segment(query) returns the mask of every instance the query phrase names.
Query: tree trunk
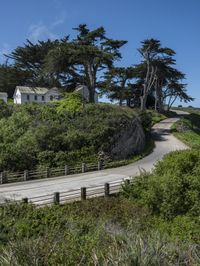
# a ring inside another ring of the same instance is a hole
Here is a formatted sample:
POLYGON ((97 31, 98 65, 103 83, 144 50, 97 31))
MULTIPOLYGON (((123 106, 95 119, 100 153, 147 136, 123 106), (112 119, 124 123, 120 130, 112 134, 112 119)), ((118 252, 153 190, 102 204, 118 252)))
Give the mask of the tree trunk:
POLYGON ((119 101, 119 106, 122 106, 123 100, 121 98, 119 101))
POLYGON ((143 95, 141 97, 141 110, 145 110, 146 108, 146 104, 148 95, 151 90, 153 85, 154 85, 155 81, 155 76, 157 69, 156 69, 151 65, 150 64, 150 63, 147 59, 147 71, 144 83, 143 95))
POLYGON ((148 95, 146 94, 140 97, 141 104, 141 108, 142 112, 144 110, 146 110, 146 106, 147 98, 148 95))
POLYGON ((127 99, 127 106, 130 107, 131 103, 130 99, 127 99))
POLYGON ((89 92, 89 102, 91 103, 95 103, 95 88, 90 87, 88 88, 89 92))
POLYGON ((89 80, 88 81, 89 85, 88 83, 89 97, 89 102, 94 103, 95 101, 95 88, 96 80, 96 76, 93 70, 92 69, 92 65, 89 63, 88 63, 85 68, 86 72, 86 76, 87 76, 89 80))
POLYGON ((162 80, 159 82, 157 81, 155 90, 156 92, 155 106, 157 111, 158 110, 160 112, 162 112, 164 108, 163 107, 163 99, 162 90, 163 84, 163 80, 162 80))

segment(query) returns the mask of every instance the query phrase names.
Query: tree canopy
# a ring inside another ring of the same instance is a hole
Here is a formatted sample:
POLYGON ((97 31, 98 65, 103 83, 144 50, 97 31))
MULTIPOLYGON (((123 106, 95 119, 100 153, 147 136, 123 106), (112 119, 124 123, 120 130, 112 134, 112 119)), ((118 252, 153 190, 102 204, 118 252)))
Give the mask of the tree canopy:
POLYGON ((168 108, 172 105, 176 99, 187 102, 194 100, 187 93, 186 85, 183 81, 186 75, 176 68, 175 51, 168 47, 163 46, 159 40, 153 39, 147 39, 141 42, 141 46, 138 50, 142 60, 137 64, 129 66, 116 66, 116 62, 122 59, 120 49, 128 42, 123 40, 118 40, 107 37, 105 29, 102 26, 92 30, 84 23, 73 29, 78 33, 73 40, 69 35, 63 38, 54 40, 40 41, 33 43, 27 39, 25 44, 14 49, 7 57, 7 63, 0 65, 0 91, 4 91, 8 92, 9 97, 12 97, 15 87, 18 85, 51 87, 56 86, 67 92, 73 91, 78 84, 87 85, 89 92, 89 101, 94 103, 95 90, 98 89, 102 94, 106 94, 111 100, 117 100, 121 106, 126 102, 128 106, 140 106, 142 110, 148 107, 148 99, 151 99, 155 109, 162 111, 165 103, 168 102, 168 108))

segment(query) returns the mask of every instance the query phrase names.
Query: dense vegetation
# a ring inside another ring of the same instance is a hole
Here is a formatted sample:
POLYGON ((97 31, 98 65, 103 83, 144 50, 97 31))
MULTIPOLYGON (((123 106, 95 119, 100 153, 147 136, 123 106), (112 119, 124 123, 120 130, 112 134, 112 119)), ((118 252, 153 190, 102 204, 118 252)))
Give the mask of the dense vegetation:
POLYGON ((163 161, 158 163, 153 174, 143 174, 135 179, 130 185, 126 185, 119 196, 104 199, 100 198, 58 206, 39 208, 26 204, 18 205, 5 205, 0 208, 0 265, 108 265, 200 265, 200 225, 199 221, 200 209, 200 151, 190 151, 175 152, 166 156, 163 161))
MULTIPOLYGON (((59 166, 79 164, 82 162, 93 162, 97 163, 99 152, 103 151, 108 161, 113 159, 110 154, 110 150, 114 142, 113 136, 118 132, 124 130, 139 113, 126 107, 122 107, 106 104, 87 104, 83 102, 79 94, 69 94, 61 101, 44 105, 38 104, 26 104, 21 106, 1 104, 0 117, 0 170, 20 170, 31 169, 43 166, 55 167, 59 166)), ((140 115, 141 122, 146 130, 151 129, 151 115, 142 112, 140 115)), ((156 115, 154 119, 161 119, 163 116, 156 115)))
POLYGON ((165 156, 164 160, 157 163, 154 172, 151 174, 145 173, 135 178, 132 184, 124 187, 124 195, 138 203, 148 207, 153 213, 158 214, 167 219, 172 219, 179 215, 188 215, 192 217, 200 217, 200 181, 199 177, 200 173, 200 152, 196 150, 187 150, 185 151, 177 151, 165 156))

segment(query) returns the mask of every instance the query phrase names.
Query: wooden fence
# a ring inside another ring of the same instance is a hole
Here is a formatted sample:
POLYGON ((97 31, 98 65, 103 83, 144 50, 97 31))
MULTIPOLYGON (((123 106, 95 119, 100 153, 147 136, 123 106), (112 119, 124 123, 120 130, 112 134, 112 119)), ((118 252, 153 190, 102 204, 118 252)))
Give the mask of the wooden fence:
POLYGON ((39 196, 27 198, 24 198, 21 200, 8 201, 7 204, 15 202, 18 203, 22 202, 26 204, 30 203, 39 206, 49 206, 53 204, 57 205, 76 201, 83 201, 90 198, 99 197, 108 197, 119 192, 123 184, 127 183, 128 184, 130 183, 130 179, 125 179, 127 180, 120 180, 108 183, 106 183, 103 185, 88 187, 81 187, 80 189, 62 192, 55 192, 51 194, 47 194, 39 196))
POLYGON ((112 167, 112 163, 109 163, 105 166, 102 161, 98 161, 96 164, 92 163, 87 164, 83 162, 80 166, 72 167, 65 165, 64 167, 56 168, 49 168, 38 170, 26 170, 19 172, 15 172, 15 173, 8 171, 4 171, 0 173, 0 185, 2 184, 16 182, 32 180, 46 178, 64 176, 81 173, 98 170, 101 170, 105 168, 112 167))

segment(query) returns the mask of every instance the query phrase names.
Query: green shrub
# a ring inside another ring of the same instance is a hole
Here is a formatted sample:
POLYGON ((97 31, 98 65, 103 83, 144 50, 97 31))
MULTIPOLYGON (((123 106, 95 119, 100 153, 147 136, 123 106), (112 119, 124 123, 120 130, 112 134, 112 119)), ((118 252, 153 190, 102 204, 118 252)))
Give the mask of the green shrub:
POLYGON ((53 167, 62 166, 66 163, 73 166, 78 165, 84 161, 97 163, 98 152, 103 150, 104 152, 109 153, 115 140, 114 135, 128 126, 130 123, 138 114, 130 108, 121 107, 107 104, 83 104, 80 94, 70 94, 65 98, 58 102, 53 102, 45 105, 33 103, 13 106, 14 112, 8 117, 0 119, 0 170, 12 170, 12 171, 36 168, 46 166, 53 167))
POLYGON ((166 222, 151 216, 148 210, 140 207, 125 199, 120 197, 106 198, 108 199, 100 198, 93 199, 82 202, 76 202, 60 206, 55 206, 43 208, 38 208, 25 204, 10 204, 0 207, 0 265, 113 265, 188 265, 198 265, 199 259, 198 233, 197 228, 190 217, 176 217, 173 222, 166 222))
POLYGON ((10 116, 11 115, 13 111, 13 107, 12 104, 7 104, 2 100, 0 98, 0 119, 2 118, 6 118, 10 116))
POLYGON ((83 100, 81 94, 79 93, 73 92, 75 93, 67 93, 63 99, 58 102, 56 102, 57 107, 57 111, 60 115, 66 112, 75 113, 81 110, 81 109, 83 105, 83 100))
POLYGON ((197 216, 200 215, 200 180, 199 176, 200 170, 200 151, 187 150, 185 151, 179 151, 166 155, 162 161, 158 162, 153 173, 151 174, 145 173, 133 179, 133 184, 123 187, 123 194, 127 197, 151 209, 153 213, 159 214, 168 219, 172 219, 178 215, 182 215, 189 214, 193 216, 197 216))

